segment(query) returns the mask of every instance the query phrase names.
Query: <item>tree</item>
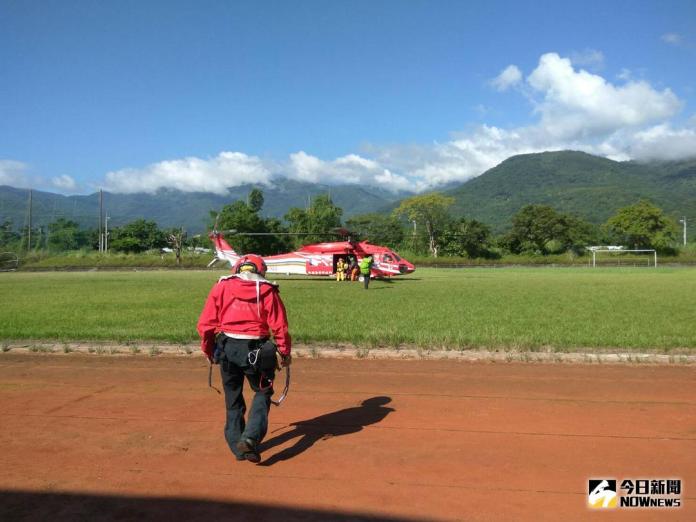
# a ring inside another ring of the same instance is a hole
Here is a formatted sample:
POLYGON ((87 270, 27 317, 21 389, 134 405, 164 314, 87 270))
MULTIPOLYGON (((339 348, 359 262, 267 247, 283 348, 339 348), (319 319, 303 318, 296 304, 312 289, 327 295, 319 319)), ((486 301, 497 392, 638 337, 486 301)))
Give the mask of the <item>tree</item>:
POLYGON ((585 251, 585 247, 589 245, 597 242, 599 231, 598 227, 580 218, 566 214, 562 216, 562 221, 565 225, 565 234, 559 241, 561 245, 561 251, 572 251, 577 254, 585 251))
POLYGON ((248 202, 238 200, 225 206, 216 217, 219 230, 233 230, 239 234, 232 236, 235 250, 240 253, 255 253, 261 255, 277 254, 290 248, 290 240, 283 235, 286 231, 279 220, 275 218, 264 218, 259 215, 264 200, 262 191, 254 188, 248 195, 248 202), (261 235, 244 235, 246 234, 263 234, 261 235))
POLYGON ((342 209, 334 205, 329 195, 319 195, 312 200, 309 209, 291 208, 285 216, 285 220, 289 223, 289 228, 290 232, 308 234, 297 241, 298 244, 326 241, 328 233, 341 226, 342 209))
POLYGON ((401 223, 393 216, 373 213, 354 216, 346 221, 346 227, 357 235, 357 238, 369 241, 374 244, 378 244, 396 248, 403 241, 404 233, 401 223))
POLYGON ((164 247, 166 244, 165 234, 159 229, 154 221, 148 221, 141 218, 122 227, 113 229, 110 233, 112 238, 110 241, 110 247, 116 251, 133 252, 143 252, 150 249, 158 249, 164 247))
POLYGON ((181 252, 187 239, 187 232, 182 228, 173 228, 167 235, 167 242, 171 247, 174 252, 176 257, 176 261, 177 265, 181 265, 181 252))
POLYGON ((10 220, 4 220, 0 225, 0 247, 7 249, 12 249, 19 248, 19 244, 21 240, 20 234, 13 229, 13 222, 10 220))
POLYGON ((472 219, 461 218, 460 220, 454 221, 447 226, 442 239, 443 245, 442 250, 446 255, 461 256, 466 256, 470 258, 488 258, 494 255, 491 250, 491 229, 485 224, 479 221, 472 219))
POLYGON ((580 250, 592 240, 594 233, 592 225, 574 216, 558 212, 550 206, 534 204, 524 206, 513 218, 513 226, 511 232, 503 238, 503 243, 512 253, 530 253, 541 254, 558 253, 570 250, 580 250))
POLYGON ((399 216, 405 216, 408 220, 424 227, 428 238, 429 251, 433 257, 437 257, 438 253, 439 245, 438 241, 450 219, 448 210, 454 202, 454 198, 438 193, 432 193, 419 196, 416 196, 403 200, 398 208, 394 210, 394 215, 399 216))
POLYGON ((54 251, 60 251, 75 250, 87 244, 87 234, 79 229, 78 223, 64 218, 61 218, 48 225, 47 249, 54 251))
POLYGON ((251 210, 258 213, 262 208, 264 203, 264 199, 263 192, 259 189, 252 189, 248 196, 248 205, 251 210))
POLYGON ((641 200, 635 204, 622 208, 604 224, 604 228, 613 240, 626 244, 633 248, 652 248, 663 251, 672 249, 677 236, 678 227, 673 221, 664 215, 662 210, 646 200, 641 200))

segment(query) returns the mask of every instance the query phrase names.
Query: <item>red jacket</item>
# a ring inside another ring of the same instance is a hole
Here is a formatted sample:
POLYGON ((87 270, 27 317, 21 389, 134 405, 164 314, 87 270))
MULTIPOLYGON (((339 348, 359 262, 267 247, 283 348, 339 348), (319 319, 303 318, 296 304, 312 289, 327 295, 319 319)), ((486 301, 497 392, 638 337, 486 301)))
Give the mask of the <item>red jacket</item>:
POLYGON ((289 334, 286 312, 277 286, 253 274, 241 274, 221 278, 211 290, 197 324, 197 330, 202 340, 201 349, 210 358, 213 354, 215 346, 215 336, 219 332, 259 338, 269 337, 269 328, 279 351, 283 355, 289 355, 291 351, 291 339, 289 334))

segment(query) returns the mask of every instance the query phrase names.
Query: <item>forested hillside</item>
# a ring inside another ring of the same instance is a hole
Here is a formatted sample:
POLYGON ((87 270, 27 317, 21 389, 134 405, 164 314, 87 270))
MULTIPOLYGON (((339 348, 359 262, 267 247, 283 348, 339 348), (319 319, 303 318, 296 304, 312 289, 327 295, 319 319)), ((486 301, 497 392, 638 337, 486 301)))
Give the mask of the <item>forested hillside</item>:
POLYGON ((512 217, 526 204, 542 204, 551 206, 562 212, 575 214, 593 223, 602 223, 618 209, 634 203, 642 198, 650 200, 672 217, 696 216, 696 158, 688 161, 650 163, 618 162, 580 152, 562 151, 513 156, 479 176, 445 193, 455 198, 453 213, 482 221, 498 232, 509 229, 512 217))

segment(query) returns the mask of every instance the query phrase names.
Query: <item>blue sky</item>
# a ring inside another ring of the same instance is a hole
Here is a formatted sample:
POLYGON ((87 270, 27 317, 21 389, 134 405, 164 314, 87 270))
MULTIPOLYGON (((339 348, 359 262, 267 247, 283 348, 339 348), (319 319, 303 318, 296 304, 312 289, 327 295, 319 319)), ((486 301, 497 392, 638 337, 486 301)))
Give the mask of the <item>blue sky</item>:
POLYGON ((619 160, 679 159, 696 154, 696 1, 587 1, 583 2, 413 1, 246 1, 0 1, 0 184, 86 194, 100 187, 119 192, 153 191, 163 187, 218 192, 249 181, 268 181, 280 175, 313 182, 354 183, 420 191, 473 178, 511 155, 546 150, 578 149, 619 160))

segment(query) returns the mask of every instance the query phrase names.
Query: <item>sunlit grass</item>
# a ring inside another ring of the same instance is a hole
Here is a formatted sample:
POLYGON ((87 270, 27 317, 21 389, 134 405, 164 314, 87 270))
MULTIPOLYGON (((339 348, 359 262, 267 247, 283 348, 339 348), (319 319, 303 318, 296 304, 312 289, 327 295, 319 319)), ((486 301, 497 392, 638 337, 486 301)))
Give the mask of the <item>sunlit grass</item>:
MULTIPOLYGON (((351 343, 369 346, 415 345, 426 348, 551 348, 558 349, 605 347, 664 349, 696 346, 696 326, 693 319, 696 290, 696 269, 570 269, 420 269, 413 275, 388 282, 373 281, 366 292, 359 283, 340 283, 324 278, 279 280, 295 341, 322 344, 351 343)), ((180 343, 196 341, 195 323, 210 287, 223 272, 195 271, 150 272, 26 273, 0 274, 0 339, 112 340, 120 342, 161 341, 180 343)))

